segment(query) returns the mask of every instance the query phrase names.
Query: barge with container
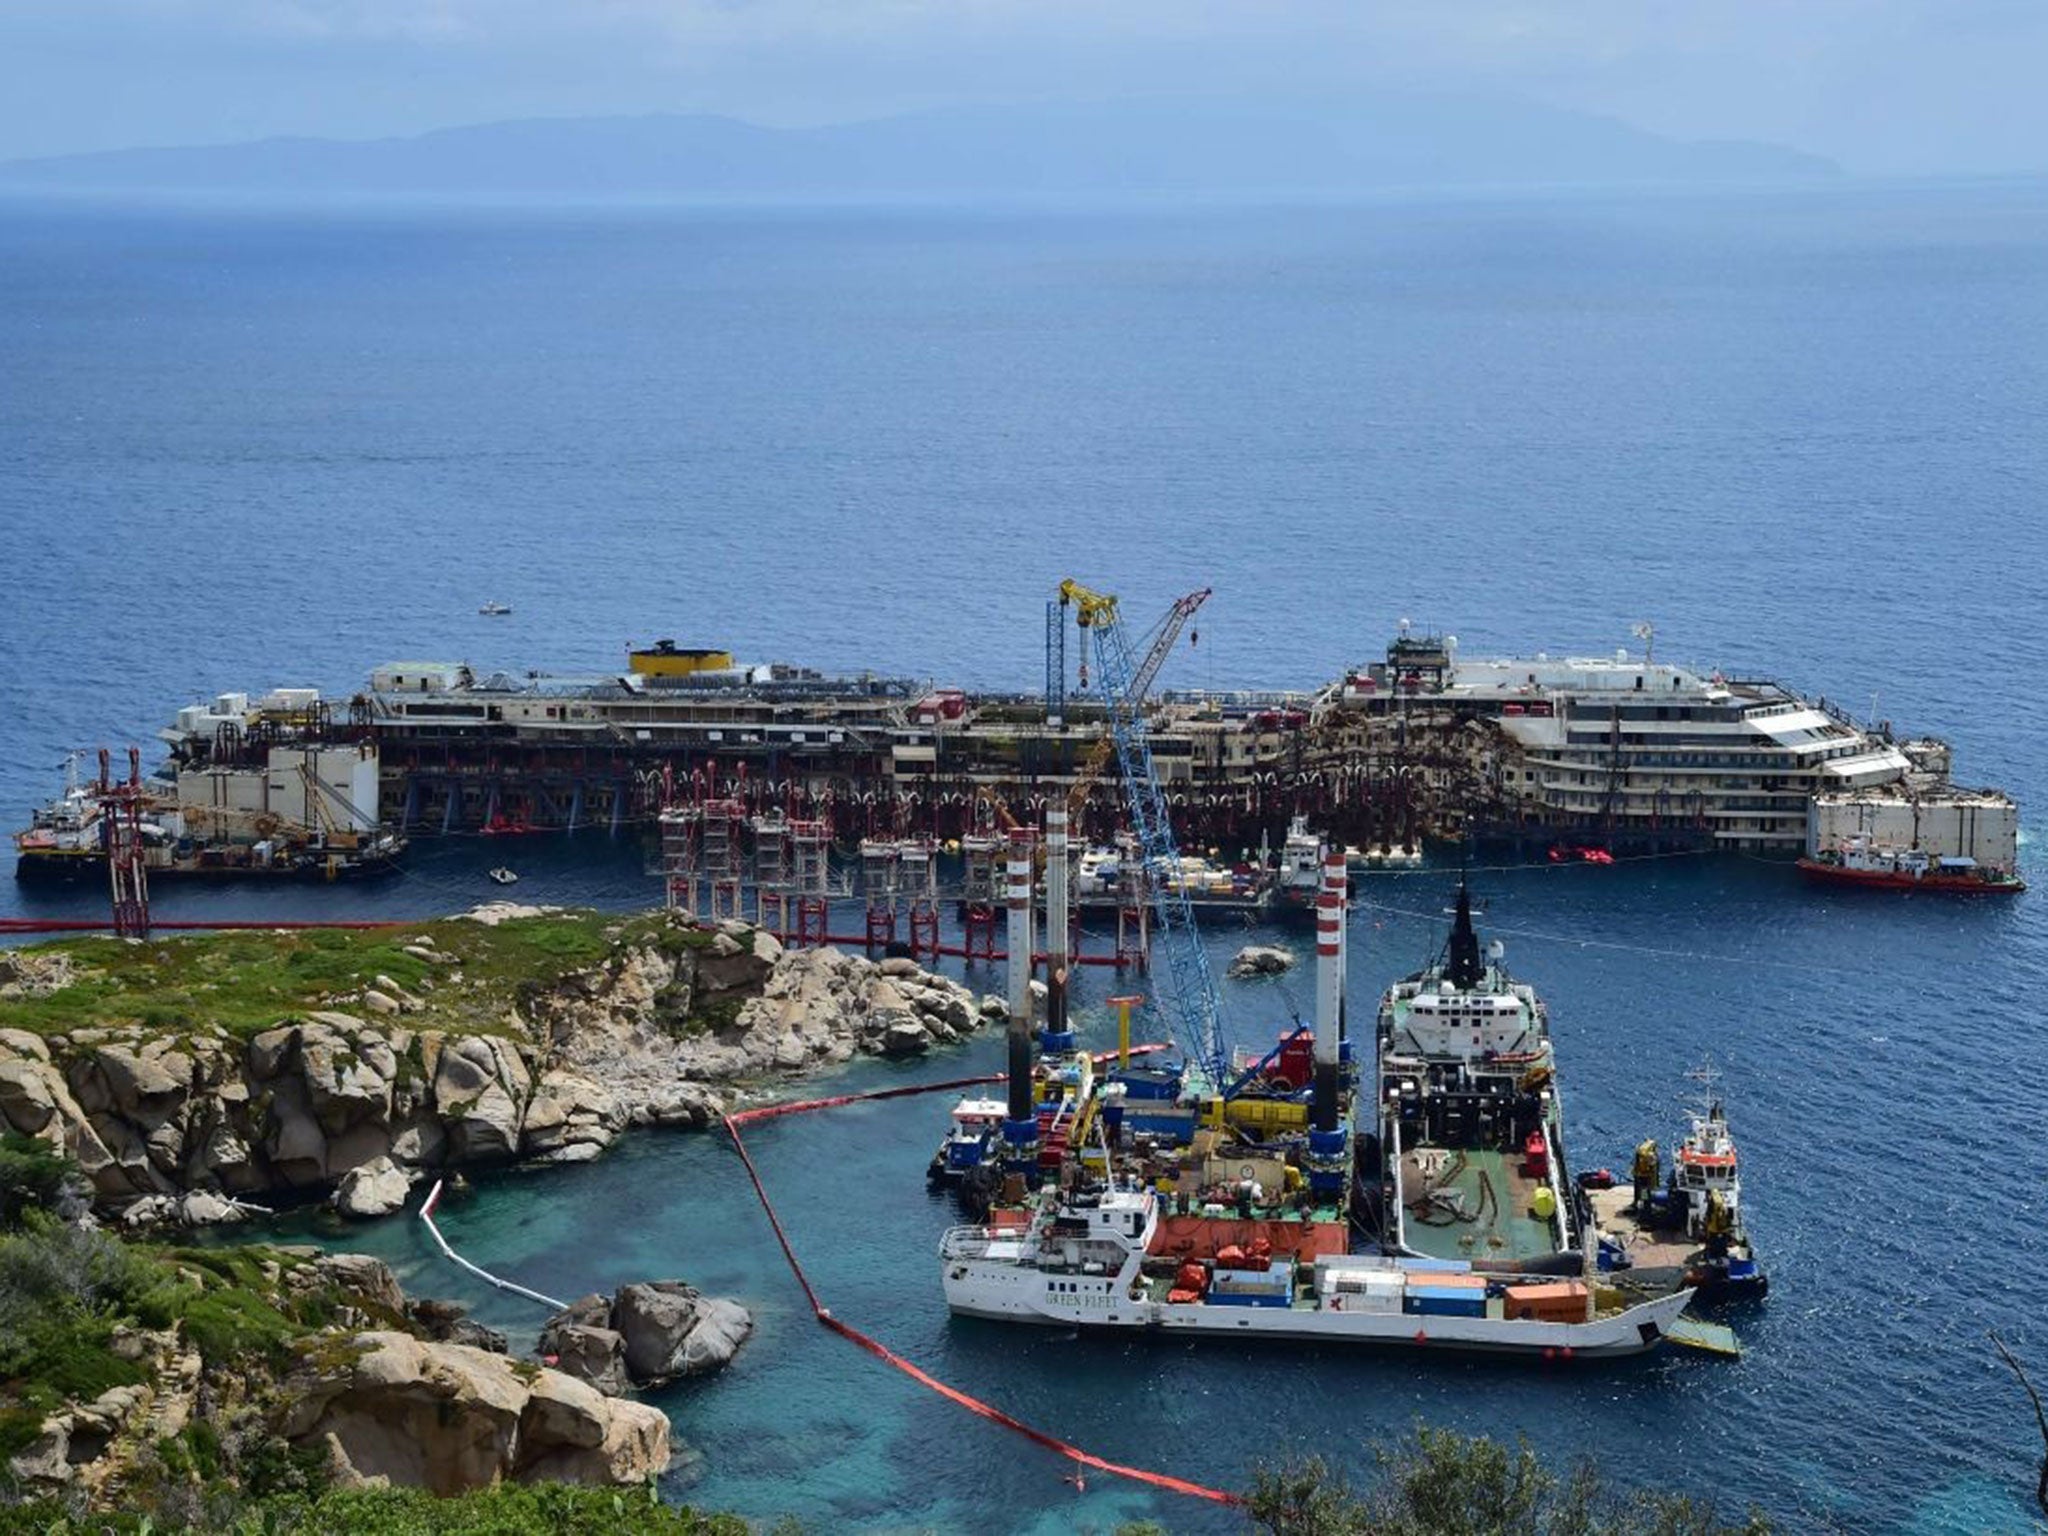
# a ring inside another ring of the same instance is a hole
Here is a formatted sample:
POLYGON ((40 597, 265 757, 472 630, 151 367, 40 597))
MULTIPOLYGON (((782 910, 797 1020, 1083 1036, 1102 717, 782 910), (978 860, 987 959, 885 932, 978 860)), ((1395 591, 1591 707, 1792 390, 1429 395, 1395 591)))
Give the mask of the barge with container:
POLYGON ((1158 1193, 1126 1180, 1110 1180, 1101 1187, 1064 1192, 1016 1227, 960 1227, 946 1234, 939 1253, 948 1305, 955 1314, 1001 1321, 1079 1328, 1150 1330, 1165 1334, 1513 1354, 1551 1359, 1594 1359, 1644 1353, 1668 1338, 1692 1297, 1685 1291, 1589 1311, 1580 1297, 1554 1298, 1559 1287, 1489 1279, 1481 1273, 1418 1270, 1387 1256, 1320 1254, 1309 1262, 1253 1249, 1210 1261, 1154 1258, 1161 1204, 1158 1193))

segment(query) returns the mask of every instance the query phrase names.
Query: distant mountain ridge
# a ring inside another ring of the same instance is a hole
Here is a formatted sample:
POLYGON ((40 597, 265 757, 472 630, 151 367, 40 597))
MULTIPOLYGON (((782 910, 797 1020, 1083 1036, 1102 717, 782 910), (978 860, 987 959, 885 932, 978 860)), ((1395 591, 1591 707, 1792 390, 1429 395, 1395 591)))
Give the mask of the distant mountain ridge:
POLYGON ((1281 192, 1328 194, 1404 188, 1497 185, 1777 182, 1839 176, 1834 162, 1782 146, 1742 142, 1679 142, 1610 118, 1521 103, 1441 96, 1383 95, 1339 102, 1162 102, 955 108, 818 128, 771 128, 716 116, 664 115, 515 120, 367 141, 288 137, 214 147, 140 149, 0 162, 0 189, 93 192, 611 198, 750 198, 1281 192))

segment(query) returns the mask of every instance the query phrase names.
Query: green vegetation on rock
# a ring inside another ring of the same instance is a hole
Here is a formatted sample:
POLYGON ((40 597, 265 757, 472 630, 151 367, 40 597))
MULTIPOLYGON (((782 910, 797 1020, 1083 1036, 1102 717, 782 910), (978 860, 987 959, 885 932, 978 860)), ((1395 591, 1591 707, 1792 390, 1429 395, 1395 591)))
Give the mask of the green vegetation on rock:
POLYGON ((1578 1461, 1560 1477, 1525 1441, 1509 1446, 1489 1438, 1419 1425, 1408 1438, 1376 1449, 1377 1478, 1361 1491, 1315 1456, 1257 1470, 1245 1509, 1255 1529, 1273 1536, 1768 1536, 1772 1526, 1754 1511, 1736 1524, 1722 1520, 1712 1501, 1660 1490, 1623 1490, 1613 1487, 1590 1459, 1578 1461))
MULTIPOLYGON (((89 1404, 115 1389, 151 1385, 168 1358, 185 1348, 197 1353, 202 1368, 236 1372, 284 1366, 293 1346, 330 1322, 340 1298, 327 1287, 289 1288, 281 1282, 301 1257, 265 1249, 221 1250, 163 1249, 130 1242, 64 1217, 84 1209, 77 1168, 40 1142, 12 1136, 0 1140, 0 1387, 0 1467, 38 1441, 47 1418, 70 1405, 89 1404)), ((218 1466, 218 1436, 208 1459, 218 1466)))
POLYGON ((573 1482, 639 1484, 667 1464, 668 1421, 649 1406, 572 1393, 536 1364, 445 1342, 446 1311, 423 1315, 377 1260, 305 1249, 174 1247, 131 1241, 57 1212, 76 1203, 77 1173, 58 1159, 54 1177, 22 1148, 0 1145, 0 1170, 28 1171, 0 1192, 22 1196, 13 1229, 0 1233, 0 1530, 505 1531, 530 1529, 688 1531, 721 1529, 634 1503, 623 1522, 609 1502, 553 1506, 546 1486, 518 1486, 538 1468, 573 1482), (456 1495, 503 1479, 509 1486, 470 1503, 396 1497, 356 1505, 330 1481, 381 1478, 391 1473, 456 1495), (397 1449, 374 1435, 343 1450, 332 1429, 359 1413, 387 1413, 397 1449))
POLYGON ((183 1528, 219 1533, 223 1536, 328 1536, 339 1531, 361 1536, 552 1536, 751 1536, 753 1528, 743 1519, 662 1504, 649 1491, 604 1489, 563 1484, 504 1485, 443 1499, 416 1489, 363 1488, 247 1499, 221 1494, 189 1501, 182 1513, 132 1511, 85 1516, 54 1499, 0 1509, 0 1536, 145 1536, 183 1528))
POLYGON ((32 1210, 57 1210, 73 1192, 80 1201, 85 1195, 76 1165, 44 1141, 9 1131, 0 1135, 0 1230, 14 1230, 32 1210))
POLYGON ((422 1007, 407 1014, 408 1027, 464 1033, 502 1033, 522 987, 605 961, 620 941, 659 936, 663 944, 708 945, 711 936, 667 930, 662 912, 633 916, 574 910, 487 924, 459 917, 370 930, 244 931, 159 938, 137 944, 96 937, 65 940, 24 952, 35 958, 64 957, 72 971, 65 984, 0 999, 0 1025, 47 1036, 95 1027, 139 1025, 166 1036, 217 1025, 232 1036, 248 1037, 307 1010, 346 1007, 381 975, 420 998, 422 1007), (442 960, 427 960, 409 952, 423 935, 442 960))

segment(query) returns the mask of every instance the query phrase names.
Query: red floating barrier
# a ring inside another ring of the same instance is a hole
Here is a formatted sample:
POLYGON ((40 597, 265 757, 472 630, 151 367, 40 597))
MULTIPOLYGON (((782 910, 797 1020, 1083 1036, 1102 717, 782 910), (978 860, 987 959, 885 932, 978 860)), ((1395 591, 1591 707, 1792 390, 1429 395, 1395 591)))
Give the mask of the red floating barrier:
POLYGON ((1165 1474, 1111 1462, 1026 1424, 1008 1414, 937 1379, 866 1334, 835 1317, 818 1298, 796 1254, 741 1136, 741 1127, 754 1121, 873 1100, 881 1100, 960 1088, 1000 1080, 1000 1074, 752 1108, 724 1117, 724 1123, 790 1268, 818 1322, 951 1402, 1080 1464, 1170 1492, 1224 1504, 1242 1504, 1242 1496, 1165 1474))

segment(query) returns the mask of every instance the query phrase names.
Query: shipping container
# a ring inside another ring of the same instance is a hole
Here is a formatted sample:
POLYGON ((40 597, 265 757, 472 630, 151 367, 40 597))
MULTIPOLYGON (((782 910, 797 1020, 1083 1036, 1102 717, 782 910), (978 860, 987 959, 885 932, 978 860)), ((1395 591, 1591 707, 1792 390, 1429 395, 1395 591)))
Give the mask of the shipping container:
POLYGON ((1453 1286, 1411 1281, 1404 1294, 1404 1311, 1414 1315, 1480 1318, 1485 1315, 1487 1300, 1483 1284, 1476 1286, 1453 1286))
POLYGON ((1274 1262, 1268 1269, 1235 1269, 1218 1266, 1212 1274, 1206 1299, 1212 1304, 1225 1305, 1284 1307, 1291 1304, 1293 1295, 1294 1267, 1292 1261, 1283 1259, 1274 1262))
POLYGON ((1506 1314, 1511 1318, 1561 1322, 1583 1321, 1586 1315, 1587 1291, 1581 1281, 1562 1281, 1549 1283, 1511 1286, 1505 1290, 1506 1314))

